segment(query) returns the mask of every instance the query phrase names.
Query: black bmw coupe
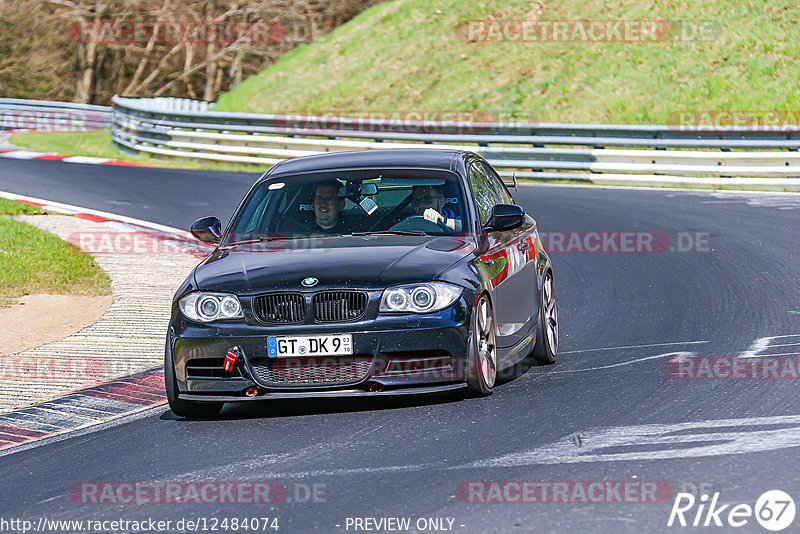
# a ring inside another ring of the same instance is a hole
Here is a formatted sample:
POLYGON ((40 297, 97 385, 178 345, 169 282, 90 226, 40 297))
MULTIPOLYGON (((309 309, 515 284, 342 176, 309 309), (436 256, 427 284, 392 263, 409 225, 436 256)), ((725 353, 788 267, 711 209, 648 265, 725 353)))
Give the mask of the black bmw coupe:
POLYGON ((196 267, 174 296, 165 354, 165 380, 169 404, 174 414, 189 417, 214 416, 228 402, 284 398, 340 396, 378 396, 440 392, 465 388, 474 395, 490 395, 499 373, 529 357, 541 365, 556 361, 558 328, 551 262, 540 242, 535 221, 518 206, 494 169, 482 157, 466 151, 407 149, 339 153, 288 160, 274 166, 259 179, 243 199, 224 232, 217 217, 205 217, 192 224, 192 235, 217 247, 196 267))

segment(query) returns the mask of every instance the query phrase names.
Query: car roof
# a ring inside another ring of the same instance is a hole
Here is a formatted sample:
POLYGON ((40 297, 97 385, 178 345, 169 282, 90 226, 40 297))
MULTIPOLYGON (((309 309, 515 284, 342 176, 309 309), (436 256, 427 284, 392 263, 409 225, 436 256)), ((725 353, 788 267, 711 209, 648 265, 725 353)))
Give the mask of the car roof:
POLYGON ((290 174, 343 169, 374 168, 382 167, 456 170, 456 162, 471 154, 465 151, 446 149, 378 149, 321 154, 283 161, 266 172, 262 179, 266 179, 290 174))

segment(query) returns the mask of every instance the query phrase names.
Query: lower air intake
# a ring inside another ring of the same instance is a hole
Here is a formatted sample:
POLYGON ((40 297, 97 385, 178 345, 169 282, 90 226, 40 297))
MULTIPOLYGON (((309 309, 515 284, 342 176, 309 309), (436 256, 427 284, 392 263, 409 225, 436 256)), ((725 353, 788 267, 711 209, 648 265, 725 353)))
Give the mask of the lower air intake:
POLYGON ((325 385, 341 385, 357 383, 367 378, 369 374, 372 361, 372 357, 347 356, 345 357, 299 357, 272 359, 260 358, 252 361, 252 365, 258 380, 265 386, 288 386, 293 387, 325 385))

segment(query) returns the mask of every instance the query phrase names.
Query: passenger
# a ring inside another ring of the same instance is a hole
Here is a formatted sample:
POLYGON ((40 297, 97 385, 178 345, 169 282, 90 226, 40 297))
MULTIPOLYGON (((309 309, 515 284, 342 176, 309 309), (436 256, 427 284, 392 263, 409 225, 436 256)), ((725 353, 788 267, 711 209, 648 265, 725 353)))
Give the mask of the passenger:
POLYGON ((451 230, 457 232, 461 231, 462 227, 461 221, 456 218, 447 218, 442 215, 446 201, 441 189, 437 186, 412 186, 412 202, 416 215, 421 215, 428 221, 437 224, 442 223, 451 230))

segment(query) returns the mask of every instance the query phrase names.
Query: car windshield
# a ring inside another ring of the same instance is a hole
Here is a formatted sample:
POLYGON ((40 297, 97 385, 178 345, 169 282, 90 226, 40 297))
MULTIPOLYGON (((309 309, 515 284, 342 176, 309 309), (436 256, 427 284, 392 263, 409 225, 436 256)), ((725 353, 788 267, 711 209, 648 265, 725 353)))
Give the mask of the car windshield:
POLYGON ((253 189, 235 216, 233 224, 222 246, 276 239, 347 235, 393 234, 402 235, 451 235, 463 233, 469 228, 468 219, 469 213, 465 206, 463 190, 459 176, 450 171, 409 169, 411 170, 330 172, 281 176, 264 182, 253 189))

